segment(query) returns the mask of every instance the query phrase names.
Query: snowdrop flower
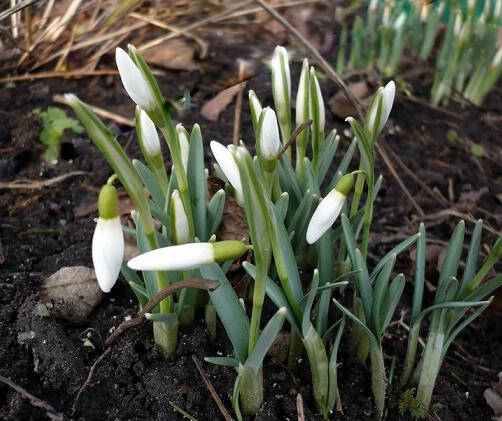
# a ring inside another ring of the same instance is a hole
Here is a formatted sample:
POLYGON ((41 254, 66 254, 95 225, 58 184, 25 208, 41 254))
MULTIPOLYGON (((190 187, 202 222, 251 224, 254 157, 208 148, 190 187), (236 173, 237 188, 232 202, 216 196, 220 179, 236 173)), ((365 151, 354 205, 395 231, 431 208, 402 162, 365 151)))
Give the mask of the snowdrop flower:
POLYGON ((170 206, 170 215, 172 228, 173 238, 176 244, 184 244, 190 242, 189 225, 187 216, 178 190, 174 190, 171 197, 170 206))
POLYGON ((279 114, 281 107, 289 106, 289 102, 291 94, 291 81, 287 50, 281 46, 276 46, 272 60, 272 86, 274 101, 279 114))
POLYGON ((134 270, 151 271, 184 271, 193 269, 216 262, 221 262, 230 260, 234 260, 242 256, 249 248, 246 244, 240 241, 229 240, 212 243, 192 243, 161 248, 142 254, 132 259, 127 263, 130 268, 134 270))
POLYGON ((124 254, 124 242, 121 223, 118 208, 118 197, 116 189, 111 185, 106 185, 101 188, 98 200, 98 204, 99 216, 92 240, 92 259, 98 283, 102 291, 109 292, 115 283, 119 275, 124 254))
POLYGON ((502 0, 496 0, 494 4, 494 6, 493 15, 494 19, 499 19, 502 12, 502 0))
POLYGON ((141 141, 146 153, 150 156, 153 157, 157 155, 161 152, 161 148, 158 133, 155 125, 146 112, 142 108, 140 111, 140 131, 141 141))
POLYGON ((378 0, 370 0, 369 7, 368 11, 372 13, 376 12, 376 11, 378 7, 378 0))
POLYGON ((331 227, 338 217, 345 202, 347 194, 350 192, 354 183, 354 176, 351 174, 347 174, 341 178, 333 190, 320 202, 311 219, 306 234, 306 239, 309 244, 313 244, 331 227))
POLYGON ((309 112, 308 100, 309 90, 309 68, 308 59, 304 59, 302 67, 296 99, 296 124, 297 126, 303 123, 308 120, 309 112))
POLYGON ((154 110, 156 103, 154 92, 141 71, 136 65, 130 56, 121 48, 116 48, 116 62, 123 85, 131 99, 144 110, 149 111, 154 110))
POLYGON ((262 112, 260 118, 261 124, 258 141, 260 154, 265 160, 270 161, 276 159, 281 147, 279 131, 276 115, 273 109, 266 107, 262 112))
POLYGON ((218 142, 214 141, 210 141, 210 147, 213 155, 222 171, 236 192, 237 194, 237 199, 239 203, 243 203, 243 190, 240 175, 239 169, 232 153, 229 149, 218 142))
POLYGON ((391 80, 384 88, 380 87, 377 92, 368 114, 368 129, 372 132, 374 139, 379 134, 385 125, 392 109, 395 96, 395 83, 391 80), (380 121, 376 122, 377 113, 380 101, 381 101, 380 121))
POLYGON ((186 174, 188 169, 189 149, 189 139, 188 134, 185 128, 184 128, 181 123, 176 126, 177 135, 181 153, 181 157, 184 169, 186 174))
POLYGON ((394 23, 394 30, 397 31, 401 30, 401 29, 404 25, 406 21, 406 15, 404 12, 400 14, 394 23))

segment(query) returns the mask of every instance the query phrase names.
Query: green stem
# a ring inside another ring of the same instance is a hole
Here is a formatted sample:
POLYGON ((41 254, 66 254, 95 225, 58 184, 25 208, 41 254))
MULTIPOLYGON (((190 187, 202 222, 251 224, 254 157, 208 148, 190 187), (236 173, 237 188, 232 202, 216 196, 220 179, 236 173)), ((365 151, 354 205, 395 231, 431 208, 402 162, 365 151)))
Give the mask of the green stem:
POLYGON ((436 380, 440 370, 441 364, 441 359, 444 343, 444 334, 440 332, 435 332, 430 334, 424 354, 422 358, 422 366, 417 393, 416 399, 423 404, 425 408, 429 408, 436 380))
POLYGON ((370 350, 371 366, 371 375, 372 391, 376 412, 377 419, 382 419, 385 406, 386 380, 386 375, 383 354, 381 346, 377 348, 372 346, 370 350))
MULTIPOLYGON (((360 173, 357 176, 357 177, 354 189, 354 193, 351 205, 350 216, 352 217, 358 211, 361 198, 364 186, 364 174, 360 173)), ((360 168, 361 170, 361 165, 360 168)))
POLYGON ((164 356, 168 358, 173 355, 176 349, 177 345, 178 322, 170 323, 162 321, 153 322, 153 331, 154 341, 156 345, 160 348, 164 356))
POLYGON ((415 364, 417 347, 420 329, 420 323, 415 323, 412 327, 409 334, 408 339, 407 349, 404 366, 400 382, 400 388, 403 389, 407 386, 413 371, 415 364))
POLYGON ((368 195, 365 208, 363 226, 362 240, 361 251, 362 254, 365 259, 367 258, 369 237, 370 233, 370 228, 372 220, 373 214, 373 202, 372 198, 373 194, 373 189, 368 183, 368 195))
POLYGON ((295 369, 297 366, 297 361, 299 356, 303 349, 302 338, 300 334, 297 331, 293 330, 291 332, 288 351, 288 369, 291 370, 295 369))
MULTIPOLYGON (((157 291, 160 291, 165 288, 169 285, 169 281, 167 277, 164 272, 159 271, 155 271, 154 275, 156 279, 157 287, 157 291)), ((155 250, 159 248, 159 245, 157 240, 156 231, 149 233, 145 232, 145 236, 148 242, 149 248, 151 250, 155 250)), ((171 311, 172 303, 172 299, 173 298, 169 297, 161 301, 159 305, 160 309, 160 313, 168 313, 171 311)))
POLYGON ((247 414, 256 414, 259 410, 263 401, 263 371, 261 367, 257 375, 251 370, 241 365, 239 368, 240 386, 240 400, 242 411, 247 414))
POLYGON ((329 412, 332 408, 328 408, 329 378, 329 363, 325 347, 321 338, 313 326, 312 325, 303 340, 303 343, 307 352, 311 370, 312 384, 314 393, 314 397, 318 408, 323 415, 324 419, 328 420, 329 412))
POLYGON ((254 281, 253 296, 253 305, 250 326, 248 348, 248 353, 251 353, 259 337, 261 316, 265 294, 265 286, 267 274, 267 265, 260 260, 256 254, 256 276, 254 281))

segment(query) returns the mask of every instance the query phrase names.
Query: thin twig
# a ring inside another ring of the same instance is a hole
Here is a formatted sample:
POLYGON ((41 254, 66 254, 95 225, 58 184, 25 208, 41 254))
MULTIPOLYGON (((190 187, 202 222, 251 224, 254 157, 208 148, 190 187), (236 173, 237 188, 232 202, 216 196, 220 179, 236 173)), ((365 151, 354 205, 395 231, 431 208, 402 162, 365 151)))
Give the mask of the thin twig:
POLYGON ((5 377, 0 375, 0 381, 7 385, 13 389, 17 392, 24 398, 28 400, 32 405, 42 409, 46 411, 46 415, 50 418, 54 420, 62 420, 64 419, 63 415, 55 410, 51 405, 44 401, 36 397, 27 391, 23 388, 13 382, 9 379, 5 377))
POLYGON ((395 169, 386 152, 383 145, 376 141, 376 149, 380 156, 381 156, 392 175, 395 179, 408 199, 412 205, 416 210, 422 218, 425 214, 425 213, 415 200, 404 184, 402 180, 399 176, 395 169))
POLYGON ((90 383, 97 366, 110 352, 112 348, 106 348, 106 349, 101 355, 93 364, 91 368, 85 381, 79 389, 79 390, 75 399, 72 406, 72 415, 75 413, 77 404, 79 400, 81 395, 86 388, 90 383))
MULTIPOLYGON (((94 113, 101 117, 112 120, 119 124, 126 125, 130 127, 135 127, 135 121, 131 119, 127 119, 127 118, 120 115, 96 106, 88 105, 94 113)), ((59 95, 55 95, 53 98, 54 102, 65 104, 67 104, 63 96, 59 95)))
POLYGON ((355 108, 361 120, 364 118, 363 107, 360 100, 355 96, 342 79, 322 56, 316 48, 295 28, 282 16, 264 1, 262 0, 254 0, 275 19, 283 25, 287 30, 289 32, 294 35, 315 58, 321 67, 328 75, 342 90, 347 99, 355 108))
POLYGON ((183 409, 178 405, 172 401, 168 401, 169 405, 176 411, 180 413, 183 417, 184 418, 186 418, 191 421, 196 421, 198 420, 183 409))
POLYGON ((24 1, 19 3, 13 7, 10 8, 0 13, 0 22, 12 15, 33 4, 41 0, 26 0, 24 1))
POLYGON ((51 187, 71 177, 79 175, 85 175, 87 172, 79 171, 75 171, 66 174, 49 179, 41 181, 36 181, 30 180, 24 181, 0 182, 0 189, 39 189, 47 187, 51 187))
POLYGON ((223 404, 220 398, 206 374, 200 362, 196 356, 192 354, 192 359, 195 365, 205 384, 217 406, 226 421, 231 421, 233 420, 231 416, 223 404))
POLYGON ((291 135, 288 141, 283 147, 279 153, 277 159, 280 159, 282 156, 297 138, 301 132, 312 124, 312 119, 310 119, 306 121, 297 126, 291 135))
POLYGON ((303 400, 301 393, 298 393, 297 396, 296 404, 297 408, 297 413, 298 421, 305 421, 304 407, 303 400))
POLYGON ((123 321, 104 342, 105 347, 108 347, 113 344, 118 337, 126 330, 132 327, 137 326, 144 322, 146 313, 150 313, 160 302, 177 291, 186 288, 194 288, 208 291, 212 291, 218 287, 219 283, 215 281, 203 279, 190 279, 177 282, 175 284, 171 285, 160 291, 131 319, 123 321))
MULTIPOLYGON (((240 133, 240 123, 241 119, 242 107, 243 93, 246 85, 246 81, 239 84, 239 88, 235 104, 234 120, 233 131, 233 144, 238 145, 240 133)), ((238 80, 242 80, 244 78, 245 68, 245 63, 242 59, 238 59, 239 65, 238 80)))

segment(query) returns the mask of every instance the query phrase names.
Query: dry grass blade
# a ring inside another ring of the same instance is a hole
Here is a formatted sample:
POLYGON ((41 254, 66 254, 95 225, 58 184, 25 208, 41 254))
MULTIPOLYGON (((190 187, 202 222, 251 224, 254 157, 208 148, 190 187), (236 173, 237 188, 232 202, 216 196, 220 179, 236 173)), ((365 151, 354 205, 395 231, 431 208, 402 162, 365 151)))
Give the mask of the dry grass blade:
MULTIPOLYGON (((238 145, 240 134, 240 127, 242 108, 243 93, 246 85, 245 81, 238 85, 239 89, 237 95, 235 106, 234 119, 232 143, 235 145, 238 145)), ((245 73, 245 61, 239 59, 239 72, 238 76, 239 80, 243 80, 245 73)))
POLYGON ((304 406, 302 395, 299 393, 298 392, 296 401, 297 411, 298 421, 305 421, 304 406))
POLYGON ((0 182, 0 189, 8 189, 31 190, 40 189, 54 186, 60 183, 68 178, 73 177, 79 175, 83 175, 87 173, 80 171, 74 171, 69 173, 49 179, 41 181, 35 181, 31 180, 27 181, 21 181, 23 180, 8 182, 0 182))
POLYGON ((27 0, 20 2, 16 5, 0 13, 0 22, 12 15, 36 3, 41 0, 27 0))
POLYGON ((66 71, 62 72, 56 71, 41 72, 37 73, 20 75, 16 76, 12 76, 0 78, 0 83, 6 83, 24 81, 40 79, 55 78, 76 78, 92 76, 96 76, 117 75, 119 71, 115 70, 100 69, 102 70, 94 70, 88 71, 84 70, 66 71))

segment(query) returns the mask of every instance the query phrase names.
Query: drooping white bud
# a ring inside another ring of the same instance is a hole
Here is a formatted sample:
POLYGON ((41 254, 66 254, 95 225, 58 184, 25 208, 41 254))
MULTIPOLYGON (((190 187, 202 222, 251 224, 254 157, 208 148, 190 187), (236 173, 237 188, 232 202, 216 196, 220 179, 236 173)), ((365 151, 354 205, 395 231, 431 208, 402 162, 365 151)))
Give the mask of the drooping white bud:
POLYGON ((347 174, 341 178, 334 189, 323 199, 322 199, 314 213, 307 228, 306 239, 309 244, 313 244, 331 227, 338 217, 346 200, 346 196, 352 188, 354 181, 354 176, 351 174, 347 174))
POLYGON ((122 48, 116 48, 116 62, 123 85, 131 99, 144 110, 149 111, 154 109, 156 103, 154 94, 144 75, 136 65, 129 55, 122 48))
POLYGON ((98 200, 99 217, 94 232, 92 242, 92 259, 98 283, 102 291, 106 292, 110 292, 117 279, 120 272, 124 254, 124 241, 121 223, 118 208, 118 198, 116 190, 112 185, 106 185, 101 188, 98 200))
POLYGON ((371 105, 371 107, 368 111, 368 126, 375 138, 380 132, 381 132, 388 119, 393 106, 395 95, 395 83, 391 80, 384 88, 380 87, 375 95, 375 98, 371 105), (376 121, 378 109, 381 102, 380 114, 380 118, 378 122, 376 121))
POLYGON ((229 149, 218 142, 214 141, 210 141, 210 147, 214 157, 222 171, 236 192, 238 201, 241 199, 239 203, 243 203, 243 190, 240 175, 239 169, 233 155, 229 149))
POLYGON ((246 244, 240 241, 222 241, 213 243, 191 243, 161 248, 140 255, 132 259, 127 263, 130 268, 134 270, 151 271, 182 271, 194 269, 208 264, 236 259, 243 255, 249 248, 246 244))
POLYGON ((151 156, 155 156, 161 152, 161 148, 158 133, 155 125, 146 112, 141 108, 140 115, 140 123, 141 137, 145 151, 151 156))

